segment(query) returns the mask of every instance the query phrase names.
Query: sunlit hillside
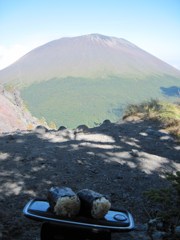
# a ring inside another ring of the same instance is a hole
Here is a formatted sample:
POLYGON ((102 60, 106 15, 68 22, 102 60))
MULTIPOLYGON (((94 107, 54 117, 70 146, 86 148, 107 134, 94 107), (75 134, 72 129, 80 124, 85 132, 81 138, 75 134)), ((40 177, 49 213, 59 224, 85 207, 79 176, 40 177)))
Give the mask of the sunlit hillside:
POLYGON ((70 128, 74 128, 81 124, 85 124, 91 127, 103 122, 106 118, 112 121, 118 121, 122 116, 124 110, 128 104, 141 102, 148 99, 153 98, 171 101, 178 99, 178 89, 176 86, 172 95, 172 91, 169 92, 170 86, 177 84, 177 79, 164 76, 164 78, 156 77, 150 77, 143 80, 113 77, 104 79, 72 78, 58 79, 54 79, 36 84, 34 84, 27 88, 22 89, 22 96, 26 104, 33 114, 39 118, 45 117, 48 122, 54 121, 57 126, 63 125, 70 128))

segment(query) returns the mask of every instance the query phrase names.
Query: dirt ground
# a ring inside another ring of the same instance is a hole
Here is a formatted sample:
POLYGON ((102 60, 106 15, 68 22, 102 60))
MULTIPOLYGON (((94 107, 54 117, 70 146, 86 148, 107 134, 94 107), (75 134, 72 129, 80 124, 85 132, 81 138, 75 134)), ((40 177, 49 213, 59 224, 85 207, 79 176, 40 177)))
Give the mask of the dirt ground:
MULTIPOLYGON (((159 188, 167 185, 167 181, 164 177, 164 173, 167 171, 171 172, 180 170, 180 147, 171 136, 161 130, 159 125, 155 122, 143 121, 112 123, 105 121, 102 125, 91 129, 81 128, 74 130, 45 131, 42 127, 33 131, 17 131, 13 133, 0 133, 0 140, 0 239, 5 240, 17 239, 20 240, 39 240, 40 223, 28 219, 23 216, 22 211, 25 205, 31 198, 38 197, 46 198, 48 190, 51 186, 66 186, 72 188, 75 192, 85 187, 109 196, 113 207, 118 208, 124 208, 130 211, 134 218, 136 224, 148 222, 147 204, 143 196, 143 192, 151 188, 159 188)), ((120 239, 120 235, 116 235, 115 240, 120 239)))

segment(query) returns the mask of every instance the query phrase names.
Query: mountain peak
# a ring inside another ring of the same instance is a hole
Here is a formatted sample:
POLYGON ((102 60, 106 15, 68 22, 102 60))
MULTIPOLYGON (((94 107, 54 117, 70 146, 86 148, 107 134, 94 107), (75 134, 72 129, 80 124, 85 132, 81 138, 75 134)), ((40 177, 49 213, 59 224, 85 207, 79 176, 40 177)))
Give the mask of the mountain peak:
POLYGON ((100 44, 111 48, 121 48, 121 50, 123 45, 123 47, 132 48, 138 48, 137 46, 123 38, 119 38, 111 36, 107 36, 102 34, 96 33, 91 33, 93 34, 89 34, 82 36, 86 40, 90 41, 94 43, 100 44))
POLYGON ((94 40, 108 40, 112 39, 112 37, 103 35, 98 33, 91 33, 93 34, 84 35, 88 38, 94 40))
POLYGON ((37 80, 42 81, 54 78, 55 77, 60 78, 64 78, 68 76, 78 77, 95 78, 103 77, 111 75, 125 77, 129 76, 145 78, 145 77, 154 75, 170 75, 176 77, 180 77, 180 72, 164 62, 151 55, 132 43, 122 38, 108 36, 97 33, 94 33, 75 37, 61 38, 47 43, 33 50, 10 66, 5 69, 0 71, 0 78, 3 84, 8 82, 19 83, 19 82, 28 83, 33 82, 37 80))

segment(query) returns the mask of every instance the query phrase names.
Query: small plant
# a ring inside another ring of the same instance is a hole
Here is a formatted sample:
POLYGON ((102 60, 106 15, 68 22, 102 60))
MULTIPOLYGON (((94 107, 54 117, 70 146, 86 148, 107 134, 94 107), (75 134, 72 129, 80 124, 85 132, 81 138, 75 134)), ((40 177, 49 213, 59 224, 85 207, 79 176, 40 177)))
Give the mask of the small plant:
POLYGON ((144 193, 147 199, 151 205, 151 215, 154 219, 158 220, 156 222, 161 224, 157 224, 157 229, 162 231, 167 232, 173 236, 174 234, 175 236, 175 229, 178 224, 180 224, 180 207, 179 209, 180 203, 180 171, 177 171, 176 174, 171 174, 169 173, 166 175, 171 184, 169 187, 161 189, 153 189, 148 191, 144 193), (160 229, 158 229, 159 226, 160 229))

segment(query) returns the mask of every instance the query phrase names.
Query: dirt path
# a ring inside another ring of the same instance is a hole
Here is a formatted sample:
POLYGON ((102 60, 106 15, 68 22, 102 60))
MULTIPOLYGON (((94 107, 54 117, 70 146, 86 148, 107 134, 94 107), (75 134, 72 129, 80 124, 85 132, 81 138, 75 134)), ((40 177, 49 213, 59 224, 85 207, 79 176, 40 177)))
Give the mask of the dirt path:
POLYGON ((180 170, 180 148, 169 135, 161 131, 157 123, 146 121, 137 121, 135 122, 124 122, 115 124, 106 122, 100 126, 84 132, 80 130, 76 131, 71 130, 51 131, 46 132, 42 129, 35 131, 24 131, 12 133, 5 133, 0 135, 0 177, 1 181, 0 188, 0 239, 36 240, 39 239, 39 233, 40 225, 33 221, 26 219, 22 214, 22 210, 27 201, 33 197, 46 197, 48 189, 53 185, 70 187, 75 191, 85 188, 89 188, 102 193, 109 195, 113 207, 120 208, 124 207, 133 214, 136 223, 147 222, 147 216, 144 210, 146 203, 143 199, 143 192, 153 187, 154 188, 165 186, 167 182, 163 177, 165 171, 175 171, 180 170))

